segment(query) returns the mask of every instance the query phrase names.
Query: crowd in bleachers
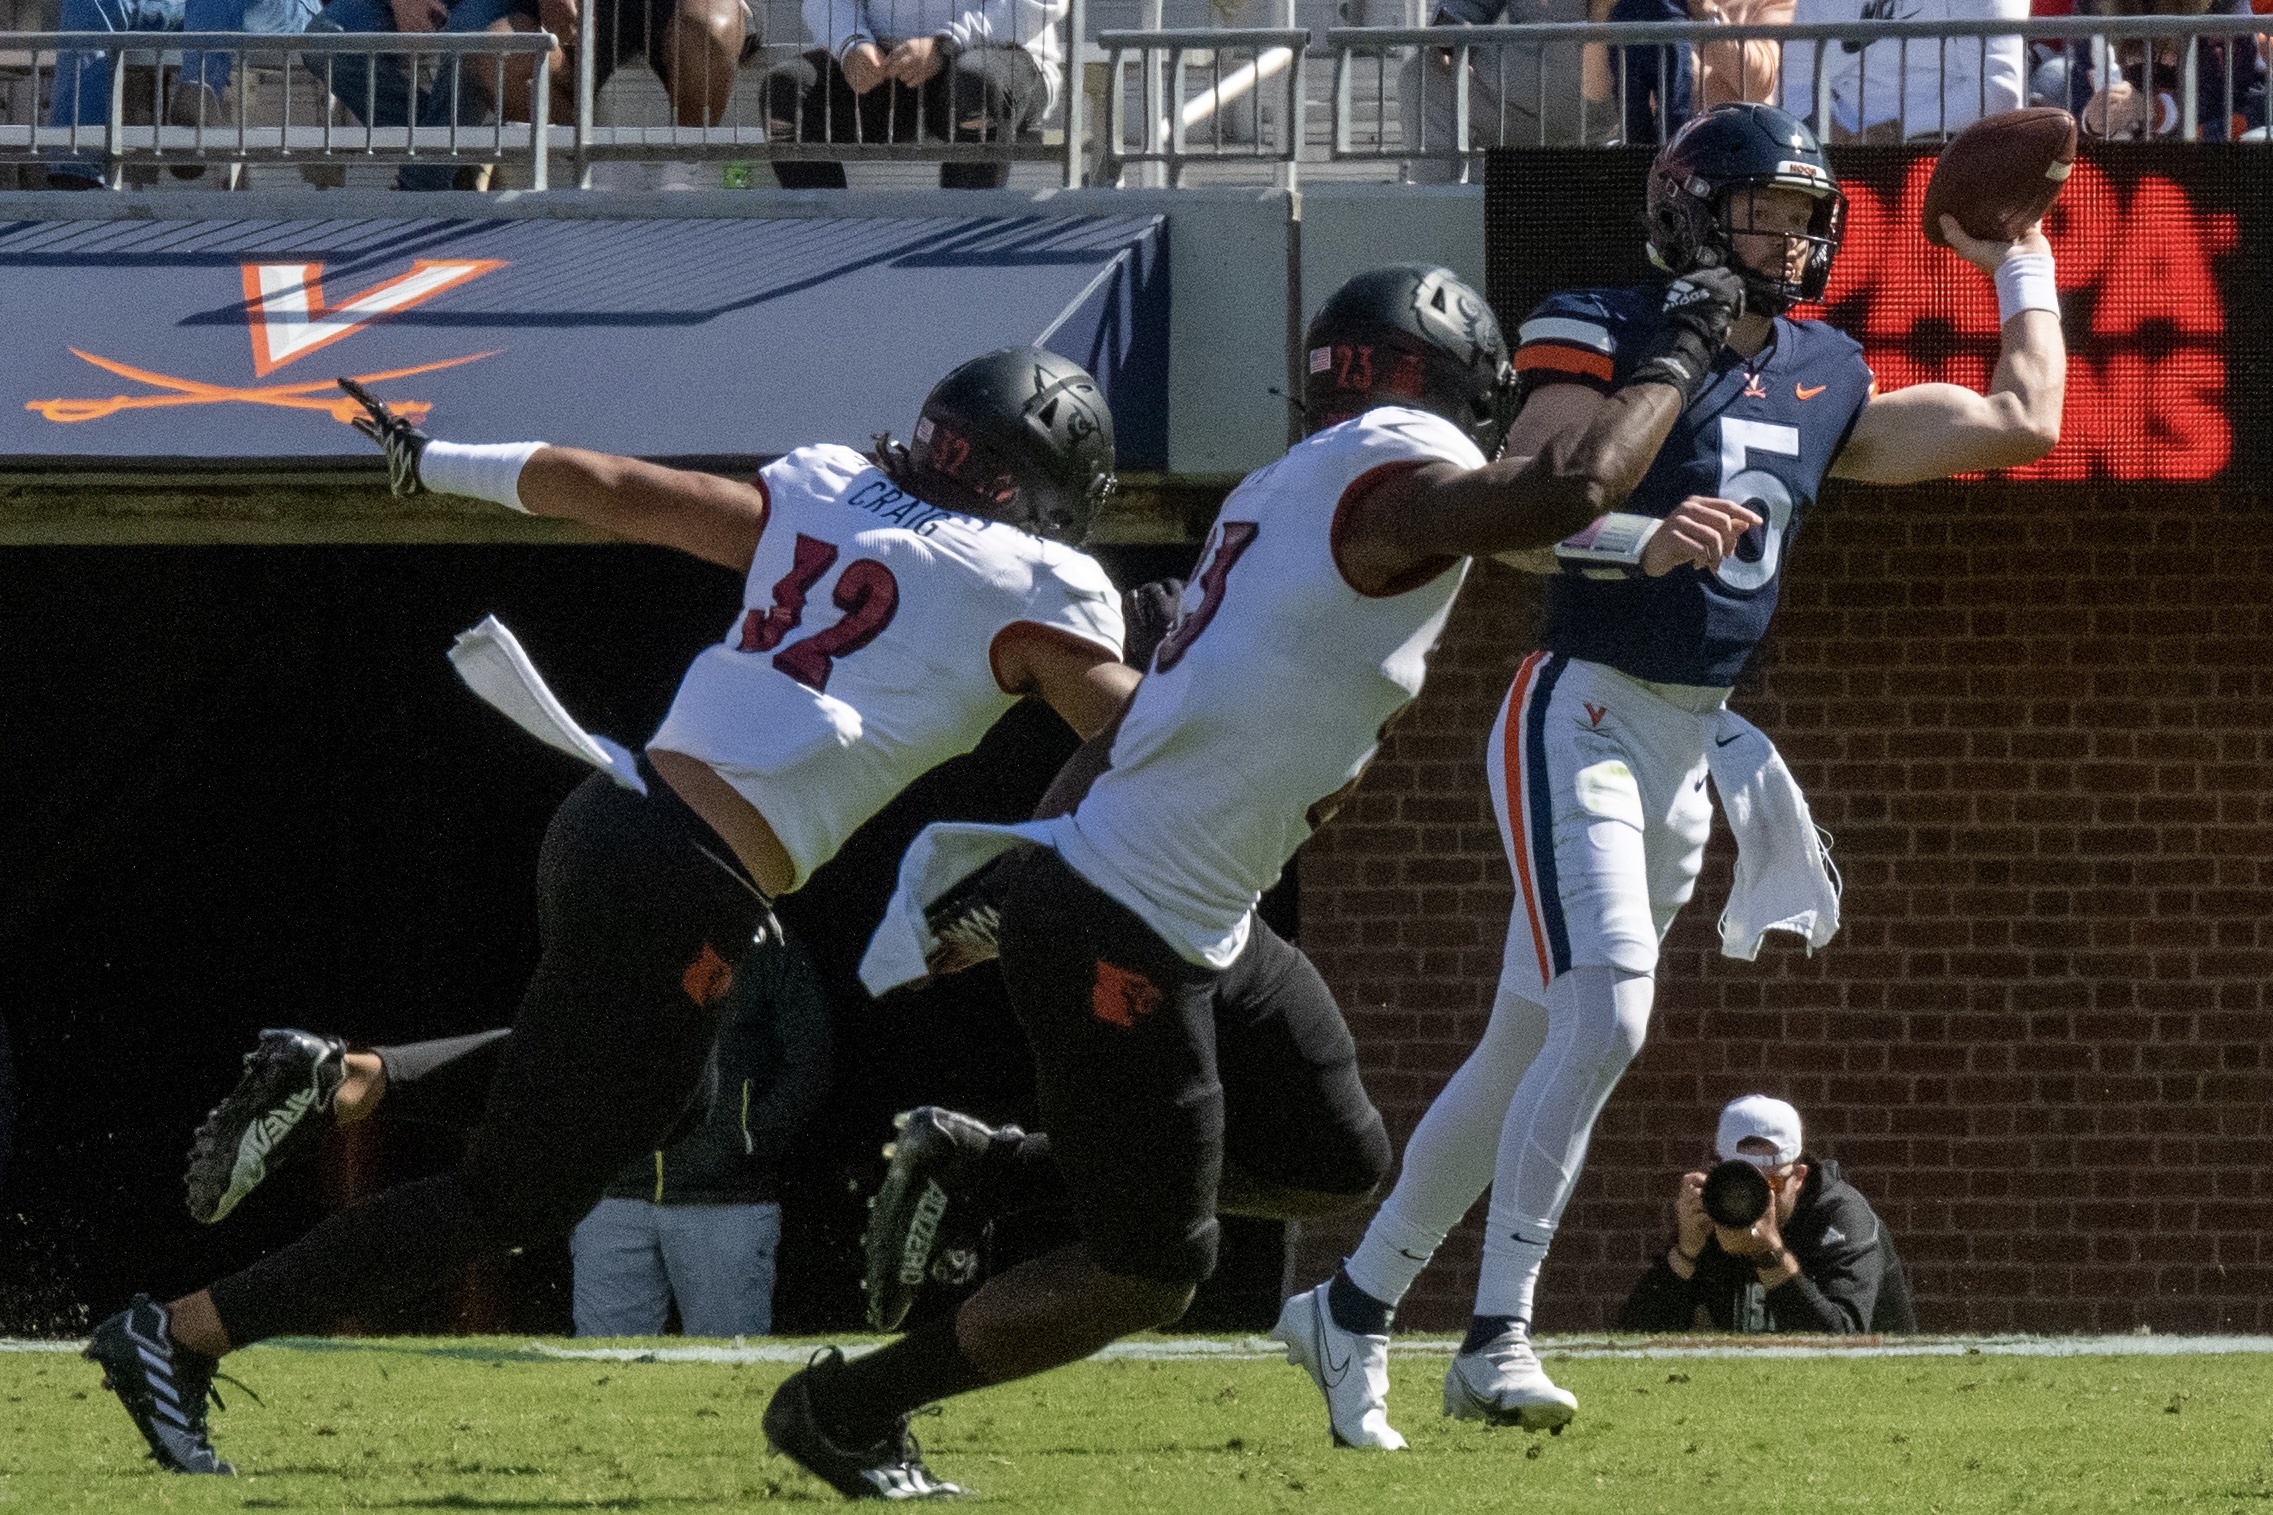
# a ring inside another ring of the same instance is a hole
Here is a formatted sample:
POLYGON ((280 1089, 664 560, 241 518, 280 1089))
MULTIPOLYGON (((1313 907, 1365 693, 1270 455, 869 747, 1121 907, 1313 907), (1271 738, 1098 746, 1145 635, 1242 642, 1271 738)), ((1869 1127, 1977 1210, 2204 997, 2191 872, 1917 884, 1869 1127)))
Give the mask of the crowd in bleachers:
MULTIPOLYGON (((1944 42, 1656 37, 1645 44, 1558 41, 1386 49, 1371 108, 1378 113, 1375 155, 1415 181, 1469 177, 1472 152, 1489 146, 1660 142, 1694 112, 1732 99, 1770 101, 1823 124, 1832 143, 1880 143, 1943 137, 1980 115, 2038 103, 2068 107, 2092 137, 2264 138, 2267 64, 2273 0, 2033 0, 2035 16, 2234 15, 2235 31, 2155 38, 1960 36, 1944 42), (1458 94, 1464 93, 1469 131, 1457 142, 1458 94)), ((599 187, 676 187, 774 182, 793 188, 843 187, 848 145, 910 158, 937 157, 943 187, 1000 186, 1010 167, 1003 143, 1038 144, 1065 116, 1068 0, 771 0, 588 0, 598 120, 636 97, 653 125, 741 127, 753 161, 723 164, 715 141, 678 163, 661 141, 656 163, 600 162, 587 182, 599 187), (631 89, 608 89, 621 64, 644 62, 631 89)), ((234 182, 229 145, 246 125, 323 121, 358 129, 527 123, 535 113, 536 51, 414 62, 379 39, 420 34, 552 33, 547 110, 556 125, 577 120, 582 17, 577 0, 0 0, 0 21, 18 32, 246 33, 249 52, 44 50, 18 35, 7 120, 80 130, 90 147, 17 170, 25 187, 88 188, 155 181, 158 162, 105 160, 100 133, 112 110, 114 60, 124 57, 123 125, 193 128, 196 146, 164 163, 180 179, 202 178, 212 164, 234 182), (314 33, 372 35, 374 51, 292 56, 254 40, 314 33)), ((1539 23, 1766 25, 2022 20, 2031 0, 1420 0, 1406 0, 1406 18, 1452 38, 1464 26, 1539 23)), ((386 171, 401 189, 488 188, 491 167, 459 151, 386 171)), ((1216 141, 1253 141, 1284 128, 1267 110, 1243 134, 1211 122, 1216 141)), ((1092 44, 1085 52, 1092 98, 1113 88, 1092 44)), ((1217 19, 1256 22, 1255 5, 1226 0, 1217 19)), ((337 164, 307 172, 315 182, 340 182, 337 164)), ((1086 127, 1095 142, 1104 113, 1092 100, 1086 127)), ((1134 94, 1134 67, 1118 86, 1134 94)))

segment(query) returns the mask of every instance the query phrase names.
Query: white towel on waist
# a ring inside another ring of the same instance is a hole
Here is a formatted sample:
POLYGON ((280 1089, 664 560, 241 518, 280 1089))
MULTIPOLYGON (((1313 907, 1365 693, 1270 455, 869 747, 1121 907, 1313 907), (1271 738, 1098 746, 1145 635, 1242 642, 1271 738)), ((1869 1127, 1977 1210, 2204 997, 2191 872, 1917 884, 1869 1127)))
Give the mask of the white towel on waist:
POLYGON ((870 994, 877 995, 927 975, 926 957, 940 944, 926 922, 926 909, 969 876, 1010 849, 1025 843, 1048 844, 1049 823, 1036 821, 1010 825, 971 823, 936 823, 926 826, 910 845, 901 862, 894 893, 864 955, 859 973, 870 994))
POLYGON ((648 791, 633 754, 609 737, 587 731, 569 714, 544 681, 510 629, 491 615, 476 626, 459 634, 447 656, 465 683, 479 696, 541 742, 604 771, 620 786, 645 796, 648 791))
POLYGON ((1733 883, 1719 922, 1722 955, 1742 961, 1755 961, 1764 935, 1771 930, 1791 931, 1805 938, 1810 952, 1829 943, 1839 926, 1840 881, 1829 857, 1828 837, 1814 823, 1799 785, 1769 739, 1744 718, 1724 709, 1714 714, 1717 729, 1707 750, 1709 770, 1738 849, 1733 883))

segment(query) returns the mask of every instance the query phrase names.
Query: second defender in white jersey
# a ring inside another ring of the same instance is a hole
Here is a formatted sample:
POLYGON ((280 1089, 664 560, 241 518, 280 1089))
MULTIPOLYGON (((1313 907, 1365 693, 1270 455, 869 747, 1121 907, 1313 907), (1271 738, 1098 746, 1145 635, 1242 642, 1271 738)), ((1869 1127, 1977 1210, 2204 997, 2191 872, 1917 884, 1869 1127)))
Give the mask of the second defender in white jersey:
MULTIPOLYGON (((1219 1211, 1286 1217, 1316 1213, 1361 1199, 1388 1168, 1386 1135, 1355 1074, 1354 1045, 1329 992, 1307 960, 1252 918, 1258 895, 1357 782, 1390 723, 1420 690, 1427 660, 1474 554, 1548 544, 1595 521, 1638 480, 1739 304, 1734 277, 1700 278, 1670 300, 1664 342, 1585 434, 1539 456, 1495 461, 1513 392, 1505 345, 1485 302, 1446 269, 1406 264, 1358 276, 1330 299, 1311 328, 1310 437, 1237 487, 1222 507, 1181 610, 1116 731, 1083 754, 1108 763, 1066 815, 1019 830, 1030 843, 997 865, 1000 971, 1034 1054, 1041 1120, 1079 1242, 992 1279, 956 1311, 855 1362, 826 1357, 785 1383, 766 1414, 775 1443, 860 1447, 915 1406, 1081 1359, 1120 1335, 1174 1321, 1215 1264, 1219 1211)), ((949 1216, 996 1186, 995 1162, 1028 1149, 970 1124, 927 1127, 920 1157, 898 1156, 878 1204, 870 1255, 922 1264, 941 1212, 896 1198, 938 1192, 949 1216)), ((902 888, 950 845, 944 826, 910 848, 902 888)), ((856 1467, 838 1487, 860 1493, 856 1467)))
MULTIPOLYGON (((628 1163, 654 1150, 697 1095, 736 969, 769 944, 768 898, 798 886, 856 826, 926 768, 970 748, 1015 698, 1038 694, 1086 737, 1117 715, 1138 675, 1122 665, 1119 606, 1098 566, 1074 549, 1113 483, 1112 420, 1090 375, 1061 357, 1030 347, 991 354, 958 367, 927 396, 911 451, 884 445, 873 463, 839 446, 794 451, 751 484, 538 442, 470 447, 432 441, 354 386, 399 492, 454 492, 683 550, 746 576, 745 604, 723 642, 698 656, 635 777, 591 776, 557 812, 539 862, 540 953, 459 1168, 369 1197, 243 1270, 166 1306, 144 1299, 98 1326, 91 1349, 163 1467, 182 1472, 228 1472, 206 1437, 204 1404, 220 1355, 277 1334, 320 1334, 338 1320, 421 1290, 467 1261, 569 1232, 628 1163)), ((866 1464, 902 1491, 940 1492, 897 1420, 866 1449, 866 1464)))
POLYGON ((1205 544, 1177 625, 1163 642, 1112 743, 1112 766, 1097 778, 1078 808, 1052 827, 1052 843, 1065 860, 1196 962, 1227 968, 1244 946, 1252 908, 1302 842, 1329 819, 1369 764, 1387 727, 1421 690, 1426 664, 1468 570, 1469 560, 1444 554, 1420 562, 1398 582, 1357 587, 1336 557, 1343 510, 1398 474, 1436 463, 1470 471, 1486 463, 1474 440, 1442 416, 1404 405, 1384 405, 1321 432, 1241 483, 1225 503, 1205 544), (1331 669, 1331 683, 1296 674, 1331 669))

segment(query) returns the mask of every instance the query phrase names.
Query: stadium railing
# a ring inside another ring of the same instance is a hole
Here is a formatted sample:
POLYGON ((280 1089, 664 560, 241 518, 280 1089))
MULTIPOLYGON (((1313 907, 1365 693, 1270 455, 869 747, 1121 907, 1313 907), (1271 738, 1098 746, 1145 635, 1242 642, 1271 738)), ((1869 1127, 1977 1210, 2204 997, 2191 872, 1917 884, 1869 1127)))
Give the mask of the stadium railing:
POLYGON ((0 33, 0 55, 23 59, 38 101, 50 98, 72 58, 111 54, 110 91, 102 121, 47 125, 40 110, 32 121, 0 122, 0 163, 88 164, 115 188, 129 165, 283 162, 303 165, 526 162, 532 188, 549 187, 550 38, 543 33, 397 34, 308 33, 281 39, 274 34, 100 32, 0 33), (532 121, 438 126, 366 126, 337 109, 333 83, 343 57, 369 59, 361 118, 373 116, 378 60, 398 57, 420 72, 419 82, 457 94, 471 88, 504 93, 506 69, 514 59, 533 59, 532 121), (184 53, 226 54, 236 81, 220 113, 186 125, 167 121, 167 74, 184 53), (321 86, 320 92, 295 88, 295 70, 303 70, 321 86), (260 75, 282 87, 257 92, 242 82, 260 75))
POLYGON ((1100 182, 1117 183, 1125 165, 1160 164, 1170 183, 1181 182, 1183 168, 1196 161, 1243 160, 1277 165, 1282 181, 1289 184, 1306 137, 1305 124, 1310 33, 1303 29, 1201 29, 1101 32, 1097 43, 1106 56, 1108 109, 1101 154, 1100 182))
POLYGON ((810 50, 809 41, 746 46, 724 120, 713 126, 613 122, 599 97, 596 5, 582 5, 573 72, 556 79, 545 34, 0 33, 0 55, 29 73, 34 101, 53 92, 59 57, 110 51, 118 62, 103 120, 47 127, 37 111, 0 124, 0 163, 95 163, 115 186, 128 166, 282 162, 305 166, 420 163, 516 163, 530 188, 581 183, 592 164, 606 160, 1047 162, 1064 184, 1186 183, 1189 168, 1262 172, 1291 187, 1299 164, 1392 178, 1428 161, 1459 177, 1490 147, 1624 141, 1640 74, 1653 141, 1674 127, 1670 87, 1679 49, 1725 48, 1739 96, 1795 102, 1827 137, 1856 100, 1871 101, 1892 72, 1892 137, 1938 141, 1980 114, 1986 95, 1984 62, 1994 39, 2017 39, 2024 73, 2041 57, 2072 53, 2102 81, 2139 73, 2139 57, 2162 58, 2177 140, 2200 140, 2205 120, 2232 122, 2250 87, 2244 55, 2261 46, 2258 16, 2074 16, 2011 20, 1745 25, 1689 22, 1327 29, 1321 41, 1303 28, 1110 30, 1076 49, 1086 29, 1086 0, 1070 0, 1057 29, 1062 80, 1047 113, 1020 132, 992 130, 985 140, 949 140, 918 119, 900 140, 822 141, 768 119, 768 69, 810 50), (348 57, 409 59, 441 88, 498 90, 515 59, 534 65, 529 120, 437 127, 365 126, 373 101, 343 111, 331 83, 348 57), (226 53, 258 90, 237 86, 197 125, 169 124, 163 95, 169 66, 191 52, 226 53), (1594 70, 1610 93, 1590 97, 1576 79, 1588 49, 1639 51, 1645 66, 1594 70), (1748 41, 1772 48, 1780 82, 1746 75, 1756 56, 1748 41), (1924 101, 1910 65, 1922 49, 1936 60, 1924 101), (1956 55, 1971 86, 1952 95, 1945 64, 1956 55), (1411 59, 1434 54, 1440 67, 1407 68, 1411 59))
MULTIPOLYGON (((2100 80, 2116 77, 2116 61, 2135 43, 2153 57, 2162 43, 2176 49, 2178 138, 2201 140, 2203 48, 2231 40, 2255 50, 2262 17, 2228 16, 2074 16, 2023 20, 1863 21, 1814 24, 1736 25, 1696 21, 1411 28, 1332 28, 1324 34, 1333 69, 1331 158, 1462 159, 1493 146, 1563 145, 1572 125, 1566 116, 1551 128, 1550 90, 1572 93, 1568 76, 1587 48, 1654 49, 1657 139, 1673 130, 1675 49, 1757 42, 1772 44, 1779 61, 1775 77, 1747 78, 1751 49, 1729 47, 1738 64, 1737 97, 1797 103, 1819 133, 1830 139, 1841 96, 1871 100, 1893 96, 1893 138, 1942 140, 1985 112, 1989 48, 1996 39, 2018 39, 2024 92, 2035 45, 2082 43, 2100 80), (1928 110, 1919 110, 1911 62, 1919 49, 1932 49, 1939 83, 1928 110), (1453 130, 1441 141, 1426 140, 1431 85, 1449 92, 1453 130), (1531 129, 1510 131, 1511 110, 1473 109, 1478 78, 1489 78, 1491 96, 1522 109, 1531 129), (1402 71, 1422 82, 1424 99, 1391 108, 1392 84, 1402 71), (1403 70, 1404 61, 1422 48, 1450 56, 1447 69, 1403 70), (1947 83, 1954 56, 1973 85, 1953 98, 1947 83), (1852 59, 1853 79, 1833 88, 1833 59, 1852 59), (1797 91, 1782 72, 1787 57, 1804 67, 1804 83, 1797 91), (1423 124, 1423 140, 1404 141, 1400 116, 1423 124), (1510 68, 1510 57, 1530 60, 1529 68, 1510 68)), ((1632 70, 1610 68, 1611 97, 1593 100, 1576 90, 1577 143, 1619 141, 1630 118, 1632 70)), ((2228 45, 2210 96, 2230 121, 2245 102, 2248 80, 2240 46, 2228 45)))

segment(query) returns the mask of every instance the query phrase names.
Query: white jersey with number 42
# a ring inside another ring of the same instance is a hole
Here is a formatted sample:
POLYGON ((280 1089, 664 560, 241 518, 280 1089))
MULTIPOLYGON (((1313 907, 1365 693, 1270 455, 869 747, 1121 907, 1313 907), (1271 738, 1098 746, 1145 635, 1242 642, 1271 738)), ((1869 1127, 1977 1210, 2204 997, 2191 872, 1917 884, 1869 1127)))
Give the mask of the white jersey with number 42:
POLYGON ((1227 967, 1245 946, 1248 913, 1300 844, 1331 815, 1371 761, 1388 724, 1415 697, 1469 563, 1452 557, 1424 565, 1381 595, 1362 594, 1345 580, 1334 551, 1345 504, 1390 470, 1444 462, 1471 469, 1486 462, 1473 442, 1449 421, 1420 410, 1385 406, 1311 436, 1237 486, 1220 511, 1184 597, 1179 625, 1161 645, 1113 743, 1112 763, 1072 814, 1053 824, 1052 841, 1068 864, 1143 919, 1191 961, 1227 967))
POLYGON ((712 767, 763 814, 791 857, 799 885, 863 823, 930 767, 972 749, 1018 697, 1000 687, 992 658, 998 637, 1015 625, 1037 626, 1085 641, 1117 657, 1124 641, 1118 596, 1102 568, 1087 555, 1004 524, 941 509, 912 496, 848 446, 825 444, 791 451, 759 474, 769 513, 745 585, 744 608, 723 640, 696 656, 651 747, 687 754, 712 767))

